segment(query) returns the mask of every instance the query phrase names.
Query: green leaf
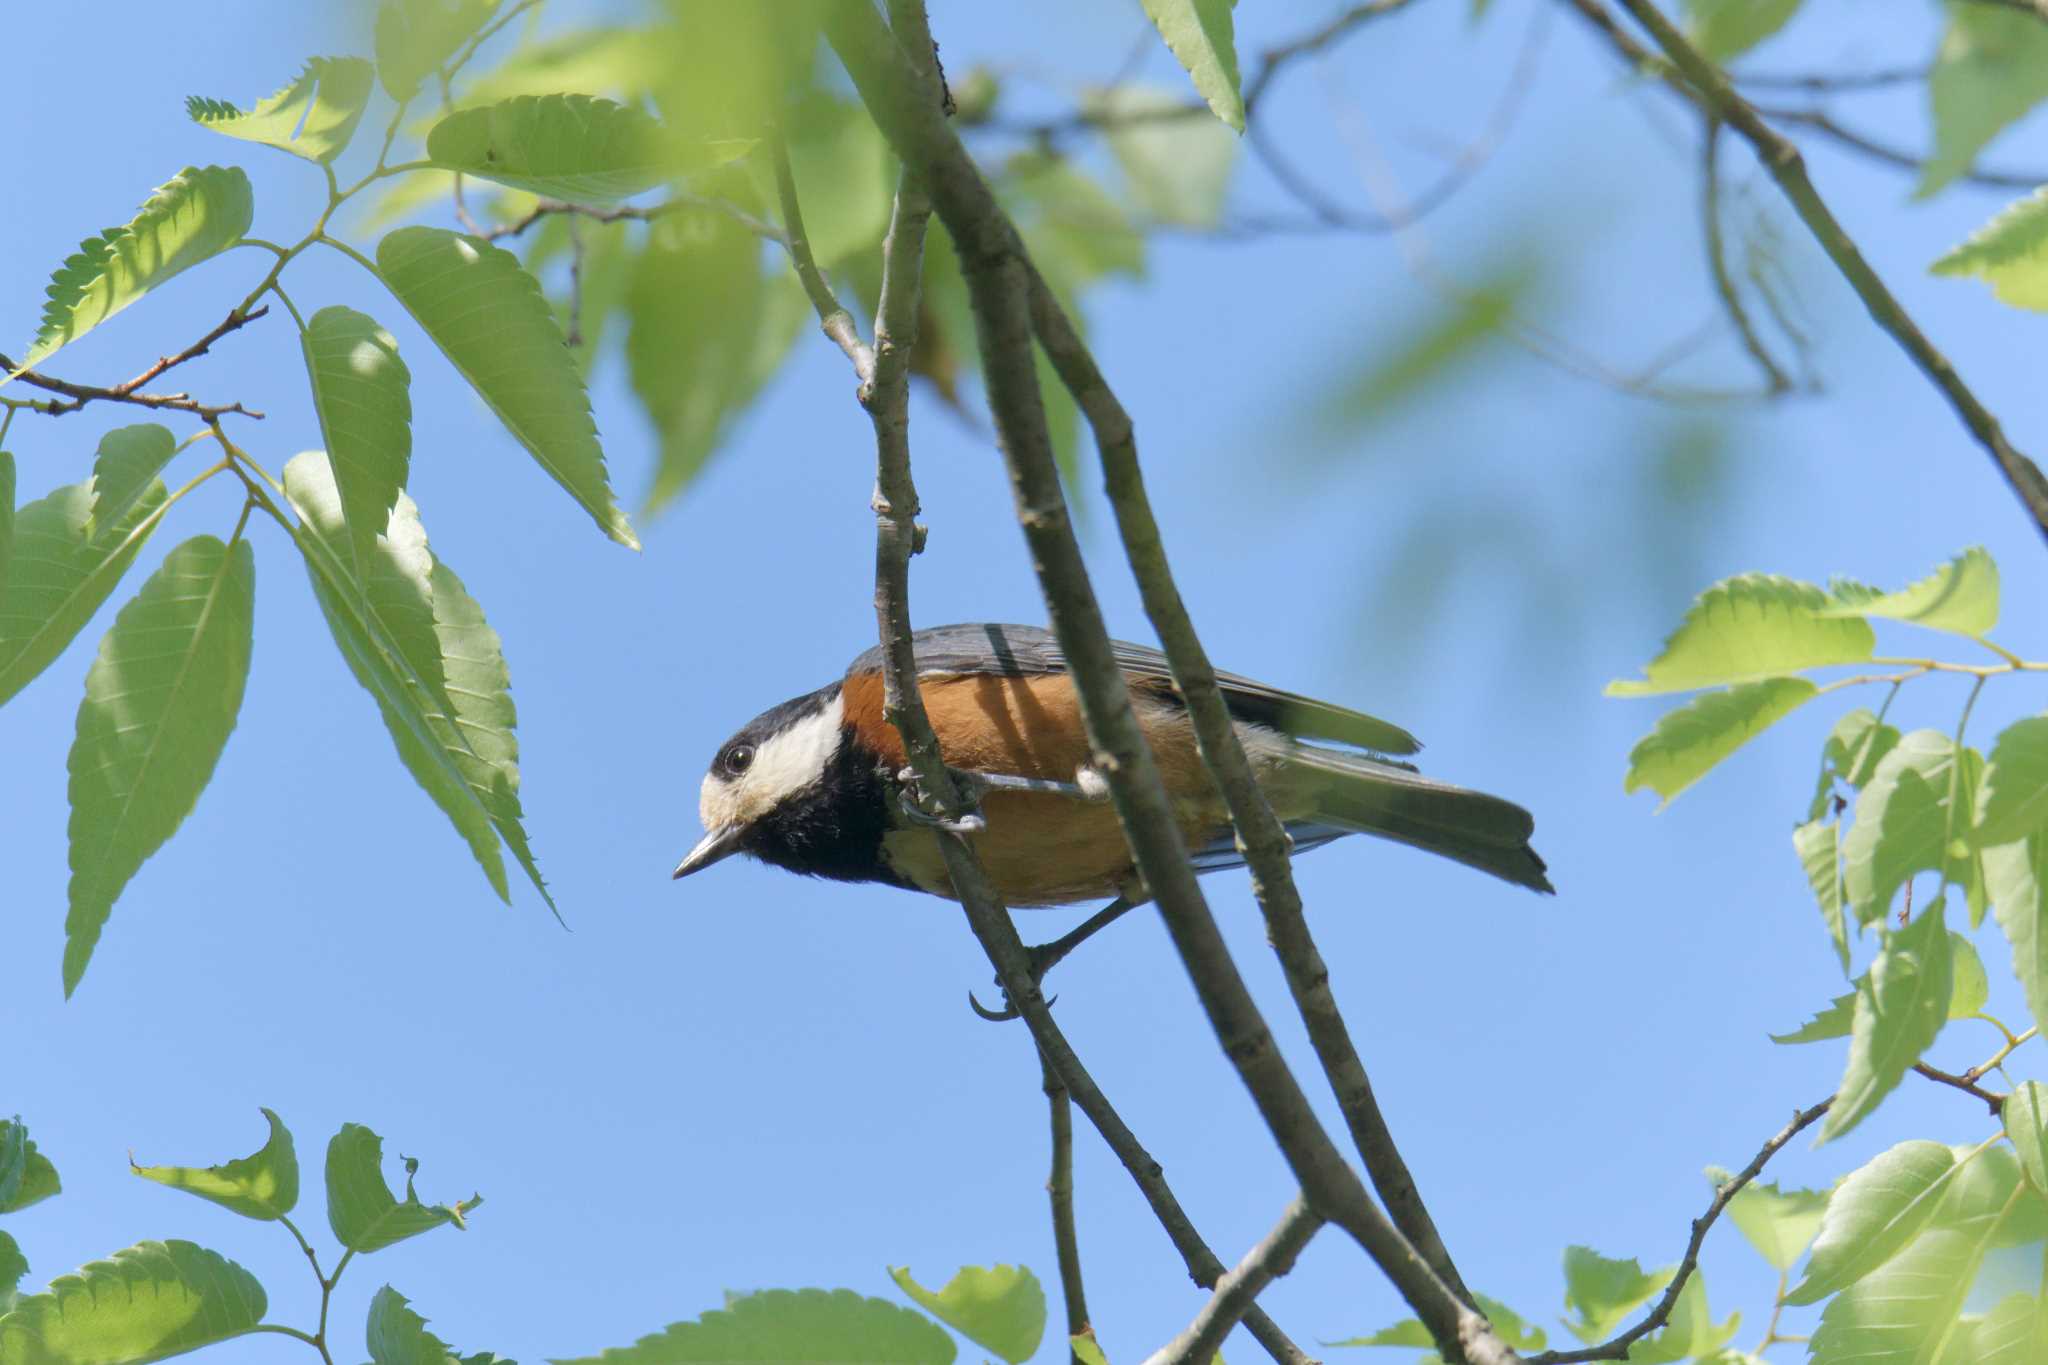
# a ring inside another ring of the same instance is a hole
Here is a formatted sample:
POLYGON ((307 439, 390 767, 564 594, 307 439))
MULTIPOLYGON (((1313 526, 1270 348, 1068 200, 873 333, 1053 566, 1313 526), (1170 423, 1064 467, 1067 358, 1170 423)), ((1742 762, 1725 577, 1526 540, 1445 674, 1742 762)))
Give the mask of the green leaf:
MULTIPOLYGON (((1966 886, 1974 879, 1960 848, 1950 848, 1950 837, 1967 835, 1973 823, 1966 812, 1951 816, 1949 796, 1957 781, 1953 740, 1947 735, 1931 729, 1908 733, 1882 761, 1856 802, 1854 825, 1842 841, 1848 902, 1865 925, 1884 917, 1900 887, 1918 872, 1946 870, 1952 879, 1966 886)), ((1982 768, 1977 752, 1965 749, 1960 786, 1965 797, 1973 801, 1982 768)))
POLYGON ((61 1192, 59 1177, 52 1163, 39 1152, 34 1141, 27 1137, 25 1128, 17 1118, 12 1120, 0 1120, 0 1166, 13 1162, 12 1176, 0 1168, 0 1214, 18 1212, 61 1192))
POLYGON ((1646 785, 1663 797, 1660 809, 1744 744, 1818 694, 1815 684, 1805 678, 1777 677, 1700 695, 1660 719, 1655 729, 1631 750, 1624 789, 1628 794, 1646 785))
POLYGON ((1797 1029, 1789 1033, 1768 1035, 1773 1042, 1781 1045, 1802 1044, 1849 1036, 1852 1032, 1857 991, 1851 991, 1835 998, 1831 1004, 1797 1029))
POLYGON ((1510 261, 1469 289, 1460 290, 1449 306, 1409 320, 1391 332, 1397 343, 1363 367, 1347 366, 1317 404, 1316 422, 1326 444, 1352 449, 1357 433, 1451 378, 1501 336, 1505 327, 1533 291, 1539 276, 1520 261, 1510 261))
POLYGON ((14 517, 10 566, 0 599, 0 703, 4 703, 40 674, 71 642, 109 596, 161 518, 167 503, 162 483, 153 481, 120 522, 93 536, 85 530, 95 500, 92 483, 67 485, 20 509, 14 517))
POLYGON ((1824 746, 1821 773, 1808 815, 1809 821, 1820 820, 1831 807, 1835 784, 1839 781, 1857 789, 1866 785, 1874 774, 1878 762, 1897 745, 1901 734, 1894 726, 1880 722, 1875 714, 1866 708, 1857 708, 1840 717, 1824 746))
POLYGON ((2008 206, 1964 241, 1933 263, 1931 273, 1943 276, 1973 276, 1988 282, 1997 298, 2014 307, 2048 312, 2048 185, 2028 196, 2008 206))
POLYGON ((613 501, 585 389, 538 284, 519 265, 515 256, 477 238, 431 227, 407 227, 388 234, 378 245, 378 266, 388 286, 518 440, 616 542, 638 549, 637 537, 613 501))
POLYGON ((1171 51, 1190 75, 1195 88, 1222 122, 1241 134, 1245 129, 1246 111, 1240 90, 1240 77, 1233 30, 1234 0, 1143 0, 1145 10, 1171 51))
POLYGON ((427 135, 427 155, 437 166, 540 195, 580 203, 609 203, 644 192, 680 174, 714 167, 744 154, 753 145, 743 138, 690 143, 674 140, 655 119, 640 110, 585 95, 522 96, 446 115, 427 135))
POLYGON ((1547 1335, 1542 1329, 1529 1324, 1511 1308, 1485 1295, 1474 1292, 1474 1299, 1496 1332, 1511 1349, 1525 1354, 1540 1351, 1547 1345, 1547 1335))
POLYGON ((2037 1365, 2048 1358, 2048 1299, 2018 1292, 2002 1300, 1973 1325, 1969 1334, 1956 1344, 1952 1358, 1956 1365, 2037 1365))
POLYGON ((1976 1015, 1987 1004, 1989 991, 1988 980, 1981 958, 1973 942, 1965 936, 1952 931, 1950 935, 1952 962, 1953 986, 1948 1015, 1950 1019, 1970 1018, 1976 1015))
POLYGON ((1886 934, 1882 950, 1858 985, 1851 1047, 1845 1073, 1820 1137, 1823 1142, 1843 1135, 1873 1111, 1932 1042, 1947 1019, 1953 981, 1951 936, 1946 928, 1941 901, 1937 900, 1906 927, 1886 934))
POLYGON ((1408 1318, 1366 1336, 1323 1342, 1325 1346, 1343 1348, 1388 1347, 1415 1347, 1433 1349, 1436 1341, 1419 1319, 1408 1318))
POLYGON ((2001 1113, 2005 1132, 2012 1144, 2020 1166, 2027 1180, 2036 1192, 2048 1198, 2048 1087, 2031 1080, 2016 1085, 2002 1106, 2001 1113))
POLYGON ((2048 835, 2037 835, 2021 842, 1985 849, 1982 854, 1986 883, 2000 927, 2011 946, 2013 970, 2037 1023, 2048 1020, 2048 835))
MULTIPOLYGON (((1781 1190, 1777 1184, 1752 1180, 1730 1200, 1725 1211, 1752 1246, 1777 1270, 1786 1271, 1799 1259, 1818 1232, 1829 1198, 1828 1192, 1805 1189, 1781 1190)), ((1732 1173, 1720 1167, 1708 1167, 1705 1174, 1717 1190, 1733 1178, 1732 1173)))
POLYGON ((17 1301, 19 1281, 30 1271, 29 1263, 12 1236, 4 1231, 0 1231, 0 1318, 11 1312, 17 1301))
POLYGON ((2048 28, 2033 14, 1966 2, 1947 5, 1950 20, 1928 78, 1934 128, 1934 154, 1925 162, 1915 195, 1928 197, 1970 169, 1978 153, 2000 132, 2048 96, 2048 28))
POLYGON ((131 221, 85 240, 52 276, 40 326, 21 364, 24 369, 37 364, 174 276, 230 248, 249 230, 253 216, 253 193, 245 173, 237 167, 187 168, 155 190, 131 221))
MULTIPOLYGON (((14 540, 16 483, 16 470, 14 457, 4 450, 0 450, 0 604, 7 602, 7 587, 14 540)), ((4 649, 4 634, 0 634, 0 649, 4 649)))
POLYGON ((1846 975, 1851 963, 1843 905, 1843 885, 1839 848, 1839 821, 1815 819, 1793 830, 1793 843, 1822 914, 1842 969, 1846 975))
POLYGON ((312 316, 301 338, 315 405, 347 530, 342 542, 358 579, 368 578, 376 539, 385 530, 395 504, 408 479, 411 444, 410 376, 392 336, 367 315, 337 305, 324 308, 312 316))
POLYGON ((153 422, 114 429, 103 436, 96 452, 93 472, 91 508, 82 532, 90 540, 101 526, 118 523, 149 490, 177 450, 177 443, 169 429, 153 422))
POLYGON ((1684 8, 1690 37, 1710 61, 1722 63, 1749 50, 1781 30, 1799 8, 1800 0, 1685 0, 1684 8))
POLYGON ((928 1291, 913 1279, 907 1267, 891 1267, 889 1273, 899 1288, 915 1302, 972 1341, 1014 1365, 1021 1365, 1036 1352, 1046 1330, 1047 1310, 1044 1292, 1032 1271, 1020 1266, 998 1265, 991 1267, 962 1267, 940 1292, 928 1291))
POLYGON ((1580 1341, 1590 1344, 1607 1340, 1630 1314, 1664 1290, 1674 1276, 1675 1267, 1646 1273, 1635 1258, 1622 1260, 1605 1257, 1584 1246, 1569 1246, 1564 1253, 1565 1307, 1577 1317, 1564 1324, 1580 1341))
POLYGON ((1892 1147, 1853 1172, 1831 1193, 1804 1277, 1786 1296, 1787 1304, 1809 1305, 1863 1279, 1893 1257, 1927 1227, 1964 1167, 1945 1144, 1915 1139, 1892 1147))
POLYGON ((2003 730, 1994 742, 1985 774, 1983 808, 1973 840, 1985 847, 2021 840, 2039 831, 2048 831, 2048 714, 2022 719, 2003 730))
POLYGON ((18 1117, 8 1120, 0 1120, 0 1209, 4 1209, 18 1197, 26 1170, 27 1144, 26 1128, 18 1117))
POLYGON ((315 162, 330 163, 348 144, 364 113, 375 77, 371 63, 358 57, 310 59, 295 81, 244 113, 228 102, 195 96, 186 99, 187 115, 203 127, 232 137, 268 145, 315 162))
POLYGON ((496 10, 499 0, 381 0, 374 21, 374 50, 380 82, 393 100, 410 101, 426 77, 438 71, 496 10))
POLYGON ((1961 1223, 1929 1229, 1893 1260, 1846 1287, 1829 1303, 1809 1344, 1809 1365, 1872 1365, 1893 1361, 1923 1364, 1943 1359, 1943 1349, 1957 1331, 1957 1320, 1967 1292, 2013 1201, 1961 1223))
POLYGON ((1641 679, 1611 682, 1605 692, 1610 697, 1642 696, 1742 682, 1834 664, 1854 663, 1870 659, 1876 642, 1868 623, 1858 618, 1829 618, 1824 613, 1831 600, 1815 585, 1773 575, 1749 574, 1720 581, 1702 593, 1641 679))
POLYGON ((139 868, 178 828, 198 800, 234 727, 248 674, 253 630, 254 557, 246 540, 230 546, 204 534, 176 546, 110 628, 88 673, 69 758, 70 880, 63 973, 66 996, 76 989, 116 899, 139 868))
POLYGON ((464 1358, 427 1330, 425 1319, 410 1309, 408 1300, 387 1284, 374 1296, 368 1312, 366 1328, 367 1349, 374 1365, 514 1365, 487 1352, 464 1358))
POLYGON ((1974 637, 1983 636, 1996 626, 1999 617, 2000 583, 1996 564, 1982 547, 1974 547, 1960 554, 1931 575, 1898 592, 1838 602, 1822 612, 1827 616, 1881 617, 1974 637))
MULTIPOLYGON (((1115 274, 1140 277, 1145 267, 1145 239, 1121 208, 1093 178, 1067 158, 1045 151, 1026 151, 1007 159, 995 184, 1000 200, 1012 215, 1035 263, 1070 313, 1077 313, 1080 293, 1104 277, 1115 274)), ((951 272, 957 275, 957 258, 951 272)))
POLYGON ((44 1293, 23 1297, 0 1323, 0 1365, 140 1365, 247 1334, 257 1326, 267 1309, 266 1295, 257 1280, 239 1265, 188 1241, 145 1241, 55 1280, 44 1293))
POLYGON ((516 718, 499 641, 455 573, 433 557, 411 499, 400 494, 386 535, 378 539, 369 584, 359 586, 340 559, 341 507, 326 461, 316 452, 295 457, 284 469, 284 487, 302 522, 296 536, 329 628, 357 680, 375 698, 403 763, 461 833, 501 899, 509 897, 499 844, 502 838, 552 911, 554 905, 529 847, 518 797, 516 718))
POLYGON ((325 1176, 330 1227, 341 1245, 364 1255, 447 1224, 463 1230, 467 1213, 482 1202, 480 1195, 453 1205, 428 1205, 421 1202, 414 1189, 412 1172, 417 1163, 409 1160, 404 1202, 394 1197, 381 1171, 382 1139, 362 1124, 346 1123, 330 1143, 326 1157, 325 1176))
POLYGON ((1237 156, 1238 142, 1225 128, 1206 120, 1172 116, 1181 106, 1181 97, 1157 87, 1123 84, 1086 91, 1081 104, 1084 114, 1102 124, 1104 137, 1122 173, 1129 198, 1145 216, 1158 222, 1210 229, 1219 222, 1237 156))
POLYGON ((956 1355, 953 1340, 938 1326, 913 1310, 846 1290, 770 1290, 728 1298, 725 1309, 709 1311, 694 1321, 678 1322, 627 1347, 609 1349, 596 1356, 554 1361, 552 1365, 734 1365, 744 1362, 808 1365, 950 1365, 956 1355))
POLYGON ((1070 1336, 1069 1341, 1071 1355, 1083 1365, 1110 1365, 1091 1329, 1088 1333, 1070 1336))
POLYGON ((250 1156, 206 1168, 135 1165, 131 1158, 131 1169, 136 1175, 207 1199, 247 1218, 275 1221, 295 1208, 299 1193, 299 1169, 291 1134, 274 1112, 264 1107, 261 1111, 270 1126, 265 1145, 250 1156))
POLYGON ((1671 1362, 1709 1355, 1723 1347, 1739 1328, 1740 1314, 1734 1313, 1722 1323, 1714 1324, 1708 1309, 1703 1273, 1696 1269, 1681 1290, 1666 1325, 1657 1332, 1631 1346, 1625 1359, 1632 1365, 1666 1365, 1671 1362))
POLYGON ((886 139, 859 103, 814 93, 800 100, 785 118, 787 147, 808 235, 817 263, 828 269, 876 248, 886 228, 893 203, 897 177, 895 160, 886 139))

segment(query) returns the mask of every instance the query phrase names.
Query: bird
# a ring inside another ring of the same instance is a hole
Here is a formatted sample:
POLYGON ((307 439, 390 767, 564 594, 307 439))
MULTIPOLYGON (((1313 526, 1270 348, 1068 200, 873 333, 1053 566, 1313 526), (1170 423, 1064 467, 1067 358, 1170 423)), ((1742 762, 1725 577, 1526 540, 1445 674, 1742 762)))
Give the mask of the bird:
MULTIPOLYGON (((979 808, 962 826, 998 894, 1012 907, 1043 907, 1114 898, 1071 935, 1032 948, 1034 980, 1089 935, 1148 898, 1092 754, 1068 662, 1053 632, 1032 626, 974 623, 927 628, 912 635, 918 687, 945 763, 979 808)), ((901 736, 885 716, 881 649, 857 656, 840 679, 761 713, 719 747, 701 784, 699 810, 706 833, 673 870, 675 879, 691 876, 737 853, 812 878, 881 883, 958 900, 931 827, 944 822, 922 812, 901 736)), ((1553 893, 1544 862, 1531 847, 1533 816, 1511 801, 1425 777, 1404 759, 1422 747, 1408 731, 1373 716, 1219 671, 1217 681, 1256 778, 1299 853, 1357 832, 1415 846, 1540 893, 1553 893)), ((1242 866, 1229 815, 1196 750, 1192 723, 1163 652, 1144 646, 1112 641, 1141 728, 1153 752, 1197 872, 1242 866)))

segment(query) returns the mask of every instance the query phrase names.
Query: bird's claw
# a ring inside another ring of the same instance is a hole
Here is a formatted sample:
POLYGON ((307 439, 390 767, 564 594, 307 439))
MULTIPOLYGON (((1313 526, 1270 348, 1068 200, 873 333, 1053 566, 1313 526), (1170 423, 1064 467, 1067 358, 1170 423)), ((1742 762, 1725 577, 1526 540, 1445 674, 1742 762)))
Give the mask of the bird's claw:
MULTIPOLYGON (((979 792, 969 783, 961 780, 961 794, 969 804, 968 811, 957 817, 933 814, 922 808, 926 799, 915 768, 905 767, 896 774, 900 787, 897 798, 899 807, 905 818, 915 824, 957 835, 976 834, 986 831, 986 822, 978 808, 979 792)), ((955 780, 965 779, 968 775, 954 771, 955 780)))
MULTIPOLYGON (((1022 1011, 1010 998, 999 976, 996 984, 1004 990, 1005 1004, 1001 1010, 992 1010, 981 1004, 973 992, 969 992, 970 1006, 979 1017, 990 1022, 1007 1022, 1022 1017, 1022 1011)), ((1027 945, 1028 977, 1035 992, 1044 976, 1059 958, 1043 951, 1048 945, 1027 945)), ((1056 1002, 1057 996, 1046 998, 1044 1003, 1048 1008, 1056 1002)))

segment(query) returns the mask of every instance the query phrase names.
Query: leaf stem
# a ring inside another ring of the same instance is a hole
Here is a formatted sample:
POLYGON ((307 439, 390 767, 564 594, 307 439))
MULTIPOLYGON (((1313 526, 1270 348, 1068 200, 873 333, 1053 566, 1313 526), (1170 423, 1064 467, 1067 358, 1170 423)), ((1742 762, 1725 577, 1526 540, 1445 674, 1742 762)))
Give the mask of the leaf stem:
POLYGON ((382 283, 383 278, 375 263, 351 246, 327 234, 322 229, 313 239, 347 256, 360 265, 382 283))

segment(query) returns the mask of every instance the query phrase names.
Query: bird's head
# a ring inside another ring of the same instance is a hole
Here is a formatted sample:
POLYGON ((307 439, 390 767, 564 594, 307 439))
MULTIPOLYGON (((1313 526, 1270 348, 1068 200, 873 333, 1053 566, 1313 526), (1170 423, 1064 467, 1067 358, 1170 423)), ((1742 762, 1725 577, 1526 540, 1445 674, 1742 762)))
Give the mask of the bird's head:
POLYGON ((739 852, 774 858, 789 833, 785 827, 830 794, 825 789, 843 745, 841 688, 837 683, 769 709, 746 725, 719 747, 700 788, 700 817, 707 833, 674 869, 674 878, 687 876, 739 852))

